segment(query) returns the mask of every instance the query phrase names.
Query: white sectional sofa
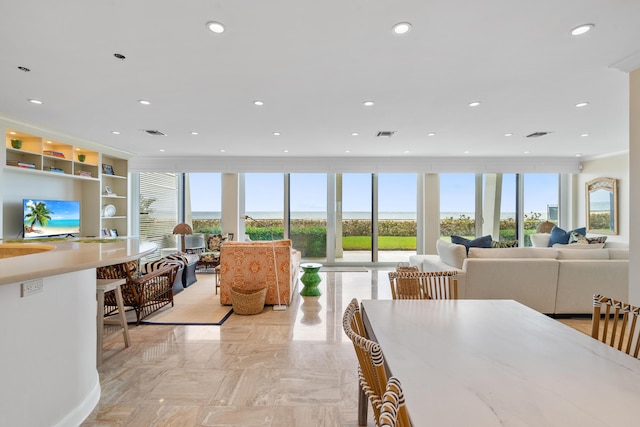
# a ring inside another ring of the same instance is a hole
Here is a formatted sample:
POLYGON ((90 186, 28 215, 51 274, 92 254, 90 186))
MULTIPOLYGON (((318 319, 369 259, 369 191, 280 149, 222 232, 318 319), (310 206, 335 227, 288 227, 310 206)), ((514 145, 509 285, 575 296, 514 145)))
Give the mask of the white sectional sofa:
POLYGON ((438 255, 418 255, 410 257, 410 264, 418 266, 421 271, 458 271, 459 298, 468 299, 513 299, 545 314, 588 314, 592 312, 592 295, 598 293, 623 301, 628 301, 628 249, 612 248, 587 249, 585 245, 571 245, 560 248, 470 248, 468 256, 464 246, 440 240, 436 244, 438 255))

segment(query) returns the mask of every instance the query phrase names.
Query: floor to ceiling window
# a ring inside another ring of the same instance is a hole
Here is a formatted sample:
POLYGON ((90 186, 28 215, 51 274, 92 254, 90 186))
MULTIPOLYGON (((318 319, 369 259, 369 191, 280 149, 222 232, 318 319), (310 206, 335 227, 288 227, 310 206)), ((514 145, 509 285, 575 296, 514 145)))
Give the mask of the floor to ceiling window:
POLYGON ((417 218, 417 174, 405 174, 383 173, 377 175, 377 198, 378 213, 377 217, 378 245, 377 262, 407 262, 409 255, 416 254, 417 218))
POLYGON ((294 248, 301 251, 302 257, 308 260, 326 261, 327 231, 327 175, 319 173, 291 173, 289 187, 290 221, 290 237, 294 248))
POLYGON ((185 192, 186 216, 189 217, 189 211, 191 214, 192 225, 194 233, 221 233, 221 173, 188 173, 185 181, 186 185, 185 192))
POLYGON ((476 234, 475 217, 476 195, 475 174, 450 174, 446 173, 439 175, 440 187, 440 238, 448 241, 452 235, 473 239, 476 234))
POLYGON ((559 192, 559 174, 523 174, 524 186, 523 194, 524 214, 524 246, 531 246, 530 234, 536 233, 536 228, 541 222, 548 221, 558 224, 559 192))
POLYGON ((175 226, 178 222, 178 175, 171 173, 139 173, 140 190, 139 201, 139 233, 142 240, 157 243, 158 250, 146 258, 150 259, 161 257, 161 248, 176 248, 176 242, 175 237, 172 233, 175 226))
POLYGON ((245 220, 245 233, 252 240, 261 240, 282 239, 284 235, 284 174, 280 173, 248 173, 244 175, 245 213, 250 217, 245 220))
POLYGON ((336 248, 335 257, 337 262, 356 262, 361 261, 372 262, 372 254, 373 231, 372 226, 372 174, 364 173, 347 173, 336 175, 336 248))

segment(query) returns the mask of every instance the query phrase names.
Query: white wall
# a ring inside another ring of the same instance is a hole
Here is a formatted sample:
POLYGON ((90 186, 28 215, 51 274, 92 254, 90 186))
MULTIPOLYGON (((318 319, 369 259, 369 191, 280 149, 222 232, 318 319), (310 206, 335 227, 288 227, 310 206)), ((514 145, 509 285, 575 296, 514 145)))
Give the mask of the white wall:
POLYGON ((629 145, 630 173, 630 218, 635 218, 629 225, 630 258, 629 269, 630 284, 629 287, 629 295, 630 303, 640 307, 640 225, 638 221, 640 214, 640 103, 640 68, 630 73, 630 138, 629 145))
POLYGON ((604 177, 617 179, 618 193, 618 235, 608 235, 607 240, 608 246, 618 245, 629 246, 629 227, 630 223, 629 208, 630 185, 629 172, 629 153, 624 153, 619 155, 593 160, 583 162, 583 168, 581 174, 576 175, 577 186, 574 201, 577 214, 574 223, 576 227, 581 227, 586 225, 587 218, 586 207, 586 194, 585 185, 588 181, 598 178, 604 177))

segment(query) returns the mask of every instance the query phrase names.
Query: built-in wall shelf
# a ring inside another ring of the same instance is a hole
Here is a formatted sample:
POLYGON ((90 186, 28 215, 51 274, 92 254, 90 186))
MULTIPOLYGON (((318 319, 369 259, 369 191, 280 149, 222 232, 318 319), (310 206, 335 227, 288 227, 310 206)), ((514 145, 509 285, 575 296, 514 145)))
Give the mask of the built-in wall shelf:
MULTIPOLYGON (((15 197, 38 197, 52 199, 81 200, 81 234, 85 236, 97 236, 114 232, 121 236, 128 235, 128 174, 128 160, 77 144, 76 138, 68 137, 73 143, 64 142, 65 138, 53 139, 35 133, 39 132, 26 126, 25 129, 4 128, 5 136, 4 165, 2 169, 3 181, 10 180, 18 184, 21 180, 28 183, 29 190, 15 190, 15 197), (110 205, 108 216, 104 214, 106 205, 110 205), (21 175, 12 178, 13 173, 21 175)), ((15 216, 23 214, 12 207, 7 212, 5 196, 5 215, 15 216)), ((14 219, 3 223, 5 227, 17 223, 14 219)))

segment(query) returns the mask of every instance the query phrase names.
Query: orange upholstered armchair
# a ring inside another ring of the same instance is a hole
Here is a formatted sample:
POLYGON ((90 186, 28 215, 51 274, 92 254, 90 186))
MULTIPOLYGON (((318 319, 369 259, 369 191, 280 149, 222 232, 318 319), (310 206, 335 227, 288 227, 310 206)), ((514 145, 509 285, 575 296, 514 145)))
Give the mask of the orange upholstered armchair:
POLYGON ((292 248, 291 240, 272 241, 228 242, 221 246, 220 267, 221 280, 220 285, 220 298, 221 304, 231 304, 230 291, 232 287, 248 290, 267 288, 265 304, 274 305, 279 304, 276 282, 273 253, 275 248, 278 282, 280 290, 280 304, 289 304, 296 286, 301 255, 299 251, 292 248))

